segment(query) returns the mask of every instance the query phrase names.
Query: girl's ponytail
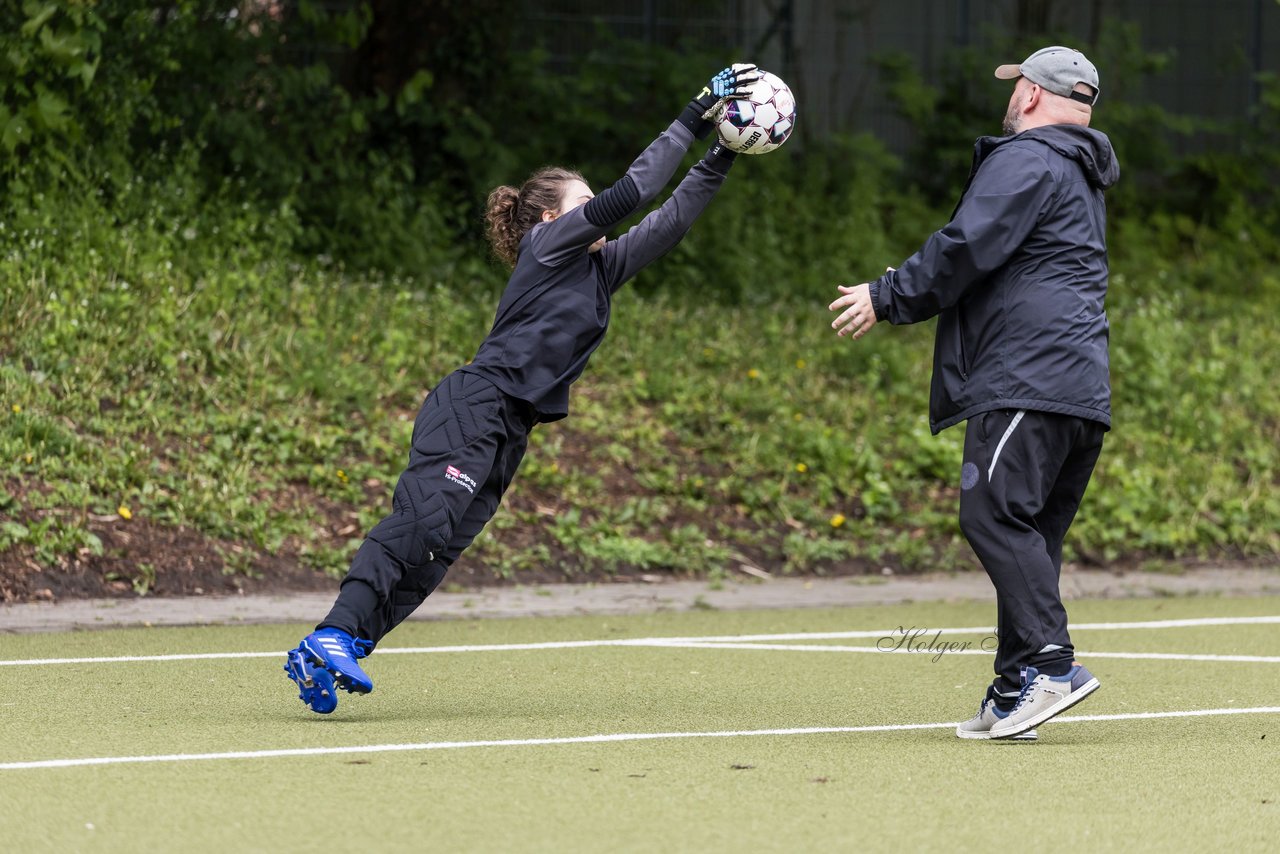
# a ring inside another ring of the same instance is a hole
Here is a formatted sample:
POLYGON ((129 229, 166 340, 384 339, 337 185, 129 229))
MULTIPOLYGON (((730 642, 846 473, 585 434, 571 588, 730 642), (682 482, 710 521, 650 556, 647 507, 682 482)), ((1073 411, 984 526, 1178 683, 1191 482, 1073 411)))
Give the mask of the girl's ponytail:
POLYGON ((565 186, 569 181, 584 180, 578 172, 557 167, 547 167, 537 171, 527 179, 520 189, 505 185, 496 188, 489 194, 485 215, 487 236, 495 254, 511 267, 515 265, 521 241, 526 233, 541 221, 544 210, 559 211, 565 186))

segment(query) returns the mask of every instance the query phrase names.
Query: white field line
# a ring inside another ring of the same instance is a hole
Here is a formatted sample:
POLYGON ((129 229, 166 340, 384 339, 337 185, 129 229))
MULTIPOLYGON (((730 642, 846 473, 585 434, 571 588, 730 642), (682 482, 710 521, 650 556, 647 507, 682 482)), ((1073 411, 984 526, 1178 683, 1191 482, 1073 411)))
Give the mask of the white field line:
MULTIPOLYGON (((758 641, 825 640, 894 637, 900 638, 904 630, 914 631, 915 627, 898 626, 890 629, 825 632, 683 637, 653 637, 645 638, 422 647, 381 648, 378 655, 481 652, 522 651, 620 646, 711 645, 732 643, 739 644, 758 641)), ((194 653, 157 655, 0 660, 0 667, 69 664, 94 664, 280 657, 285 651, 194 653)), ((1256 616, 1252 617, 1227 617, 1116 623, 1085 623, 1070 625, 1071 631, 1102 630, 1152 630, 1189 627, 1280 624, 1280 616, 1256 616)), ((929 635, 946 634, 990 634, 997 630, 993 627, 922 628, 929 635)), ((1114 657, 1131 657, 1124 653, 1113 653, 1114 657)), ((1138 656, 1149 657, 1157 654, 1132 654, 1138 656)), ((1234 656, 1220 660, 1236 660, 1234 656)))
MULTIPOLYGON (((653 646, 698 649, 731 649, 777 651, 834 652, 922 655, 971 655, 994 656, 994 650, 958 648, 952 649, 941 646, 931 647, 921 644, 913 648, 895 646, 884 649, 863 646, 748 643, 726 643, 680 642, 657 644, 653 646)), ((1280 656, 1264 656, 1200 654, 1123 652, 1097 652, 1076 650, 1079 657, 1092 658, 1141 659, 1188 661, 1258 663, 1280 663, 1280 656)), ((892 638, 896 644, 902 638, 892 638)))
POLYGON ((1114 652, 1094 652, 1087 651, 1078 654, 1091 658, 1110 658, 1140 660, 1200 661, 1213 662, 1268 663, 1280 663, 1280 656, 1259 656, 1224 654, 1144 653, 1114 652))
MULTIPOLYGON (((626 639, 471 645, 403 648, 378 648, 377 655, 459 652, 510 651, 586 648, 629 645, 648 646, 658 645, 666 639, 656 638, 626 639)), ((286 650, 272 651, 202 653, 99 657, 0 660, 0 666, 11 666, 57 664, 87 664, 255 658, 277 658, 286 655, 286 650)))
MULTIPOLYGON (((932 628, 899 625, 891 629, 830 632, 810 632, 774 634, 720 636, 706 636, 683 638, 649 639, 673 642, 730 642, 878 638, 894 634, 901 635, 903 631, 922 631, 928 635, 945 634, 991 634, 998 630, 993 626, 932 628)), ((1214 626, 1280 624, 1280 615, 1245 617, 1218 617, 1152 621, 1124 622, 1069 623, 1069 631, 1151 630, 1214 626)))
MULTIPOLYGON (((703 738, 720 738, 905 731, 955 728, 956 722, 941 723, 816 727, 702 732, 622 733, 571 737, 389 744, 208 753, 73 758, 0 763, 0 771, 76 767, 120 764, 155 763, 382 753, 493 747, 514 747, 703 738)), ((1280 713, 1280 707, 1252 707, 1056 717, 1053 723, 1096 722, 1280 713)))
MULTIPOLYGON (((378 655, 401 654, 423 654, 545 650, 618 646, 648 648, 753 650, 766 651, 825 652, 924 655, 994 655, 992 650, 931 646, 917 640, 913 647, 897 646, 885 648, 828 644, 733 642, 721 639, 706 641, 693 638, 643 638, 639 639, 515 644, 469 645, 380 649, 378 655)), ((215 653, 45 659, 0 660, 0 666, 83 664, 272 658, 284 656, 284 651, 267 652, 215 653)), ((1262 656, 1227 654, 1097 651, 1077 650, 1077 655, 1090 658, 1251 663, 1280 663, 1280 656, 1262 656)), ((896 645, 902 637, 886 634, 896 645)))

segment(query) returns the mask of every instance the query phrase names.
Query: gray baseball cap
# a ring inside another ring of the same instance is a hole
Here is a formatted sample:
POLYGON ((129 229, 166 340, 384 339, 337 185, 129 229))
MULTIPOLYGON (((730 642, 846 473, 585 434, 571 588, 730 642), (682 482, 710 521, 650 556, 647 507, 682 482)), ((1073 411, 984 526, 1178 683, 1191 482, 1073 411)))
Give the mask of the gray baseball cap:
POLYGON ((1009 80, 1024 77, 1052 93, 1091 105, 1096 102, 1100 89, 1097 68, 1079 51, 1061 46, 1049 46, 1036 51, 1020 64, 1008 64, 999 66, 995 71, 995 78, 1009 80), (1084 83, 1093 89, 1092 97, 1073 90, 1078 83, 1084 83))

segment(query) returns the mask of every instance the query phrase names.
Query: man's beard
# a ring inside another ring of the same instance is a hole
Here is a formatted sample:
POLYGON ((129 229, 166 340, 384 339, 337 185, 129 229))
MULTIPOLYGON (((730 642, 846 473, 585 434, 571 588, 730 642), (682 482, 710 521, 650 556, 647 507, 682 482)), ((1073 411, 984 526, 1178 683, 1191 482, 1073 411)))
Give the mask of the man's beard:
POLYGON ((1004 136, 1012 136, 1018 134, 1017 123, 1020 118, 1020 115, 1015 108, 1011 106, 1008 110, 1003 120, 1002 128, 1004 136))

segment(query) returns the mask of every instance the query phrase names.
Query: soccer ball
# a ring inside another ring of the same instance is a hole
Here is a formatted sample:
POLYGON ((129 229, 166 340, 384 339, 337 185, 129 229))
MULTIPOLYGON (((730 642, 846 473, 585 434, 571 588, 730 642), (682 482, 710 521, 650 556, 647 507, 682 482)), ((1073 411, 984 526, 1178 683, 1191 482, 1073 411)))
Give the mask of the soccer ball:
POLYGON ((750 87, 748 98, 729 101, 717 122, 717 130, 726 147, 736 152, 746 154, 763 154, 780 147, 792 133, 796 118, 796 106, 794 97, 788 86, 776 75, 762 70, 762 78, 750 87))

